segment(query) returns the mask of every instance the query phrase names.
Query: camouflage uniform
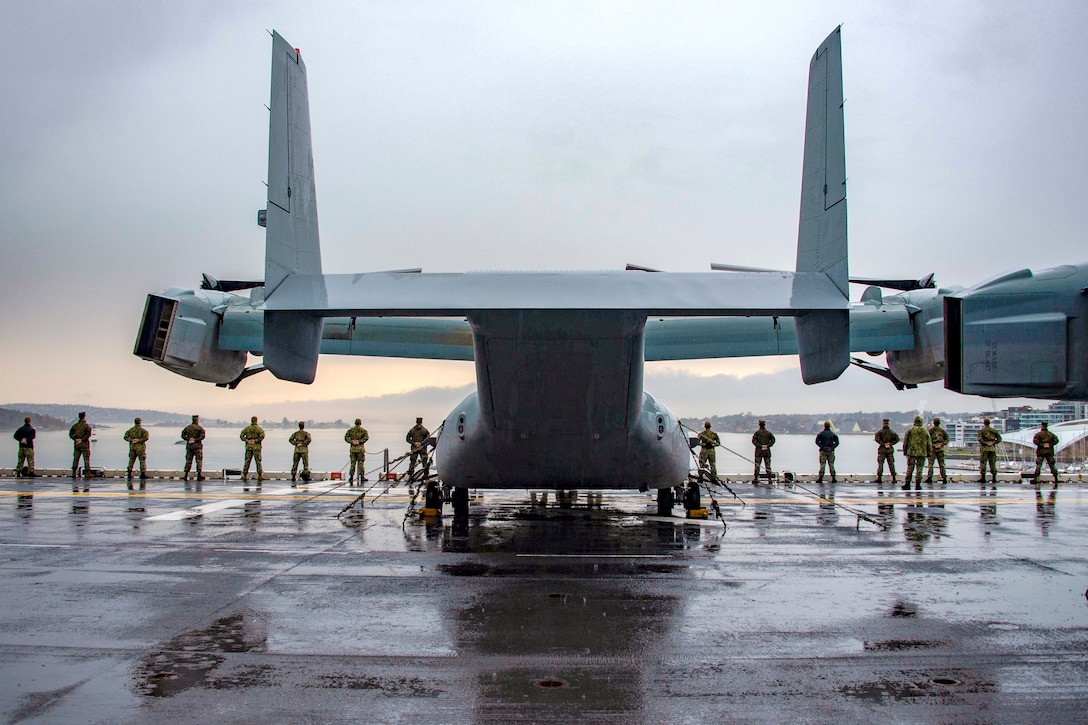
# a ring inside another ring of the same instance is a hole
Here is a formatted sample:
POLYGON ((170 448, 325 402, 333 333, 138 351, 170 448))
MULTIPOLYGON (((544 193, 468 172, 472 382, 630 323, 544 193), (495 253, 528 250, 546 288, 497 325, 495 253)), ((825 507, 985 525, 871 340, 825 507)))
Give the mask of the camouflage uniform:
POLYGON ((1034 435, 1033 442, 1036 447, 1036 465, 1032 480, 1037 482, 1041 474, 1042 465, 1044 461, 1048 463, 1055 483, 1059 483, 1059 479, 1055 463, 1055 447, 1059 442, 1059 438, 1047 429, 1047 423, 1043 422, 1041 430, 1034 435))
POLYGON ((25 424, 14 433, 13 438, 19 443, 17 464, 14 475, 18 476, 22 474, 22 469, 25 464, 29 476, 34 476, 34 439, 36 435, 36 431, 32 426, 29 418, 25 418, 25 424))
POLYGON ((127 430, 123 436, 125 441, 129 443, 129 459, 127 469, 127 478, 131 481, 134 462, 139 459, 141 480, 146 478, 146 443, 149 438, 149 433, 141 425, 141 420, 137 418, 134 426, 127 430))
POLYGON ((702 470, 707 468, 707 464, 709 464, 709 471, 714 478, 717 478, 716 465, 716 455, 715 448, 721 445, 720 439, 717 433, 711 430, 711 424, 707 421, 704 425, 704 431, 699 434, 698 439, 698 443, 701 448, 699 456, 699 468, 702 470))
POLYGON ((78 422, 72 425, 69 431, 69 437, 73 440, 74 444, 72 467, 72 478, 76 477, 80 459, 82 456, 84 473, 85 477, 90 467, 90 438, 93 430, 85 421, 85 413, 80 413, 78 422))
POLYGON ((754 448, 754 455, 755 461, 754 466, 753 483, 758 483, 760 463, 764 462, 766 472, 769 478, 772 474, 771 463, 771 448, 775 442, 775 438, 773 434, 766 430, 765 421, 759 421, 759 427, 752 437, 752 441, 754 448))
POLYGON ((262 454, 262 442, 266 434, 257 424, 257 417, 252 417, 250 425, 242 430, 239 437, 245 442, 245 456, 242 477, 243 481, 247 481, 251 461, 255 461, 256 465, 257 481, 263 481, 262 454))
POLYGON ((193 422, 182 430, 180 436, 185 443, 185 460, 183 480, 187 480, 190 471, 194 460, 196 464, 197 480, 201 481, 205 479, 202 475, 203 441, 206 435, 205 429, 199 425, 199 416, 193 416, 193 422))
POLYGON ((839 437, 831 430, 830 423, 825 423, 824 430, 819 433, 815 438, 815 443, 818 447, 819 453, 819 472, 817 481, 822 483, 826 466, 829 470, 832 483, 837 482, 835 467, 835 450, 840 444, 839 437))
POLYGON ((308 460, 308 446, 312 440, 312 436, 304 430, 304 425, 300 421, 299 429, 289 437, 289 443, 294 446, 293 459, 291 474, 292 481, 295 481, 299 462, 302 461, 303 467, 303 480, 308 481, 310 477, 310 472, 308 460))
POLYGON ((406 442, 410 444, 410 463, 408 474, 410 477, 414 472, 417 460, 421 460, 425 472, 429 470, 429 458, 426 443, 430 436, 428 429, 422 425, 422 419, 417 417, 417 424, 410 429, 406 435, 406 442))
POLYGON ((883 428, 874 435, 874 440, 878 445, 876 482, 881 483, 885 462, 887 462, 892 478, 892 483, 896 482, 896 475, 894 453, 894 447, 900 440, 899 435, 890 429, 889 421, 885 418, 883 428))
POLYGON ((1001 435, 991 427, 989 419, 984 419, 984 427, 978 432, 977 437, 980 447, 980 477, 978 482, 985 483, 985 471, 988 463, 994 484, 997 480, 996 455, 996 445, 1002 441, 1001 435))
POLYGON ((932 440, 930 434, 923 426, 923 419, 917 415, 914 420, 914 424, 906 433, 903 440, 903 453, 907 457, 908 465, 905 481, 903 488, 908 489, 913 475, 916 489, 921 489, 921 483, 923 470, 926 460, 932 453, 932 440))
POLYGON ((933 418, 933 425, 929 430, 932 446, 932 451, 928 459, 928 473, 926 482, 931 484, 934 470, 934 462, 938 462, 941 478, 943 483, 948 483, 948 479, 945 462, 945 450, 949 441, 949 437, 946 430, 941 427, 939 418, 933 418))
POLYGON ((361 482, 366 481, 364 468, 365 456, 365 444, 369 437, 368 432, 361 425, 361 419, 356 419, 355 426, 349 429, 345 434, 344 439, 349 445, 349 484, 354 482, 357 471, 359 480, 361 482))

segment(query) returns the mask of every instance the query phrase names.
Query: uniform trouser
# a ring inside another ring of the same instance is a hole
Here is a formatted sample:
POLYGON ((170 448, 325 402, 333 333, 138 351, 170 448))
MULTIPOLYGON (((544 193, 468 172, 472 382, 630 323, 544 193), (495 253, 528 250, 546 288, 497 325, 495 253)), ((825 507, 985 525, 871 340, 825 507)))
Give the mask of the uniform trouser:
POLYGON ((72 470, 74 475, 78 467, 81 456, 84 462, 83 463, 84 475, 86 475, 90 467, 90 446, 82 447, 76 446, 73 455, 72 470))
POLYGON ((361 451, 359 452, 349 452, 349 480, 354 479, 357 471, 360 481, 364 476, 364 467, 365 453, 361 451))
POLYGON ((905 481, 908 484, 911 480, 913 475, 915 483, 921 484, 921 482, 927 456, 907 456, 907 471, 905 481))
POLYGON ((262 459, 261 457, 262 453, 260 448, 253 450, 246 448, 243 470, 243 476, 247 476, 251 462, 255 462, 257 475, 259 477, 263 476, 262 459))
POLYGON ((146 451, 135 451, 130 449, 127 472, 130 476, 135 462, 138 458, 140 466, 140 471, 142 478, 146 473, 146 451))
POLYGON ((303 466, 303 476, 309 476, 308 451, 295 451, 293 455, 292 471, 291 471, 293 478, 296 474, 298 466, 301 459, 303 466))
POLYGON ((415 468, 417 460, 418 458, 422 463, 425 470, 429 467, 429 459, 427 449, 423 447, 411 451, 410 459, 409 472, 413 472, 415 468))
POLYGON ((34 448, 20 445, 18 448, 18 456, 16 470, 16 474, 20 473, 25 461, 25 463, 29 472, 33 473, 34 469, 34 448))
POLYGON ((1039 479, 1044 461, 1049 465, 1054 481, 1058 481, 1058 474, 1056 469, 1054 453, 1047 454, 1037 455, 1036 460, 1036 465, 1033 477, 1034 482, 1039 479))
POLYGON ((980 454, 980 478, 984 480, 985 479, 987 463, 994 481, 995 483, 997 476, 996 457, 996 451, 982 451, 980 454))
POLYGON ((836 478, 836 473, 834 464, 835 460, 835 452, 833 451, 820 451, 819 456, 819 472, 818 477, 822 479, 825 471, 825 465, 829 469, 830 475, 833 479, 836 478))
POLYGON ((928 472, 927 477, 931 479, 934 471, 934 462, 939 463, 939 469, 942 480, 947 482, 947 475, 945 461, 945 452, 942 450, 936 452, 928 458, 928 472))
POLYGON ((709 464, 709 469, 712 475, 716 477, 716 452, 714 447, 711 446, 707 447, 702 447, 699 456, 699 465, 700 469, 704 469, 708 467, 707 464, 709 464))
POLYGON ((890 473, 894 479, 896 475, 894 449, 879 448, 877 455, 877 478, 882 477, 884 468, 885 461, 887 462, 890 473))
POLYGON ((772 473, 771 464, 771 454, 769 450, 765 451, 759 450, 755 450, 755 456, 754 473, 753 475, 754 479, 758 479, 761 460, 764 463, 766 472, 768 475, 772 473))
POLYGON ((187 446, 184 470, 184 475, 188 475, 195 459, 197 475, 202 476, 202 468, 203 452, 202 447, 194 449, 190 449, 187 446))

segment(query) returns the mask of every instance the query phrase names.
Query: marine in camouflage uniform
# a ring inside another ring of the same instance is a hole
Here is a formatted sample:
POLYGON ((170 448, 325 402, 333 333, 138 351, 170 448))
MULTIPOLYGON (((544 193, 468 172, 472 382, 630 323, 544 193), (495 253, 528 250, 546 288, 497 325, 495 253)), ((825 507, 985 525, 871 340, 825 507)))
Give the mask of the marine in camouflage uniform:
POLYGON ((752 435, 752 441, 754 448, 754 471, 752 483, 758 483, 760 463, 764 462, 766 473, 769 480, 772 474, 771 463, 771 448, 775 442, 775 436, 766 429, 766 420, 758 420, 758 430, 752 435))
POLYGON ((83 458, 83 474, 87 477, 90 466, 90 438, 92 434, 91 426, 85 422, 86 413, 81 411, 78 415, 78 421, 70 427, 69 436, 74 445, 71 477, 76 478, 80 459, 83 458))
POLYGON ((1036 465, 1033 477, 1033 482, 1038 482, 1044 460, 1048 463, 1055 483, 1059 483, 1059 479, 1055 463, 1055 448, 1059 442, 1059 438, 1053 433, 1048 430, 1048 423, 1044 421, 1041 425, 1041 430, 1034 435, 1033 442, 1036 447, 1036 465))
POLYGON ((349 485, 354 483, 356 471, 361 483, 366 481, 364 468, 365 456, 365 445, 369 437, 368 432, 361 426, 361 419, 357 418, 354 426, 345 433, 344 439, 349 445, 349 485))
POLYGON ((883 427, 874 436, 874 440, 878 445, 876 482, 881 484, 885 462, 887 462, 893 484, 897 481, 894 456, 895 451, 894 446, 899 443, 899 435, 890 428, 889 419, 883 419, 883 427))
POLYGON ((429 457, 426 442, 430 437, 430 433, 427 428, 423 426, 423 418, 416 418, 416 424, 406 433, 406 442, 410 444, 410 463, 407 476, 411 477, 414 472, 417 460, 421 460, 425 473, 429 471, 429 457))
POLYGON ((943 483, 948 484, 948 479, 945 462, 945 453, 949 438, 947 431, 941 427, 939 418, 933 418, 932 426, 929 430, 932 446, 932 451, 928 459, 928 474, 926 480, 927 483, 932 483, 935 462, 939 463, 939 469, 941 477, 943 483))
POLYGON ((305 421, 299 421, 298 426, 298 431, 294 432, 289 438, 289 443, 294 446, 293 459, 291 474, 291 479, 293 483, 296 479, 297 469, 301 459, 303 466, 302 477, 304 481, 309 481, 310 477, 310 472, 308 460, 308 446, 312 440, 312 435, 304 430, 305 421))
POLYGON ((196 465, 196 481, 203 481, 202 469, 203 451, 203 441, 206 435, 205 429, 199 425, 199 415, 193 415, 191 424, 182 430, 180 436, 185 443, 185 460, 183 480, 187 480, 194 460, 196 465))
POLYGON ((908 467, 903 489, 908 490, 913 476, 916 490, 920 490, 924 465, 932 452, 932 440, 929 432, 924 428, 922 416, 915 416, 913 425, 906 433, 903 440, 903 453, 907 457, 908 467))
POLYGON ((262 455, 262 442, 266 433, 258 426, 258 417, 254 416, 251 419, 251 424, 242 430, 239 437, 245 442, 245 456, 242 477, 242 481, 248 481, 248 474, 251 462, 255 460, 258 483, 263 480, 262 455))
POLYGON ((27 476, 32 477, 38 476, 34 472, 34 439, 37 431, 32 426, 30 417, 25 417, 23 426, 16 430, 13 437, 18 443, 18 452, 17 465, 15 471, 15 476, 21 476, 24 465, 27 469, 27 476))
POLYGON ((704 421, 704 430, 698 435, 698 444, 701 448, 699 456, 699 466, 700 470, 705 470, 709 466, 709 470, 711 474, 715 479, 717 478, 716 465, 716 455, 715 448, 721 445, 720 439, 717 433, 711 429, 711 423, 708 421, 704 421))
POLYGON ((835 467, 835 450, 840 444, 839 437, 831 429, 831 421, 824 421, 824 429, 815 438, 815 443, 818 447, 819 453, 819 470, 817 482, 822 484, 826 465, 829 469, 832 484, 837 482, 835 467))
POLYGON ((992 478, 992 482, 996 485, 997 479, 996 454, 996 445, 1002 441, 1001 435, 990 426, 990 418, 983 418, 984 427, 977 434, 980 450, 980 474, 979 483, 985 483, 985 472, 988 464, 992 478))
POLYGON ((149 432, 141 426, 141 418, 137 417, 134 421, 134 426, 127 430, 122 438, 129 443, 129 456, 126 479, 132 481, 134 462, 139 459, 141 481, 146 480, 146 444, 149 438, 149 432))

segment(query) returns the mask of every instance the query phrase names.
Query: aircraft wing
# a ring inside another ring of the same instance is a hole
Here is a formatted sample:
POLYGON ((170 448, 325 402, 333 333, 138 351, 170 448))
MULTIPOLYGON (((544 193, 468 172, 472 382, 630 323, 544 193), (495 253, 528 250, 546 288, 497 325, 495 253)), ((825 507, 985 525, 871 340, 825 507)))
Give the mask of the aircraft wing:
MULTIPOLYGON (((795 322, 792 317, 728 317, 653 317, 647 320, 645 336, 645 361, 704 359, 798 354, 795 322)), ((326 318, 320 348, 322 354, 473 361, 472 328, 464 318, 446 317, 353 317, 326 318)), ((850 350, 854 352, 912 350, 914 343, 909 307, 902 305, 876 305, 855 303, 850 306, 850 350)), ((263 315, 262 311, 240 306, 224 310, 218 346, 224 350, 261 351, 263 344, 263 315)))

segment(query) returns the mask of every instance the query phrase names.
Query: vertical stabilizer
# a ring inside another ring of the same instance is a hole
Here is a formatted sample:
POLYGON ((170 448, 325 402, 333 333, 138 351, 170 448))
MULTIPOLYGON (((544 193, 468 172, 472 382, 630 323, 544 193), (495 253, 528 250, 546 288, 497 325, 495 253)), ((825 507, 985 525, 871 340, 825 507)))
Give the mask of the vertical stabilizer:
MULTIPOLYGON (((268 196, 265 219, 266 231, 265 298, 273 296, 280 283, 290 274, 321 274, 321 265, 306 72, 300 53, 277 33, 273 32, 269 137, 268 196)), ((278 312, 264 316, 264 363, 277 378, 310 384, 315 377, 323 320, 308 314, 297 312, 278 312)))
MULTIPOLYGON (((796 268, 797 272, 822 273, 829 278, 848 301, 847 226, 845 155, 840 27, 831 33, 820 46, 811 61, 810 67, 796 268)), ((849 312, 845 309, 809 312, 797 317, 798 345, 803 381, 810 384, 836 379, 849 365, 849 312)))

